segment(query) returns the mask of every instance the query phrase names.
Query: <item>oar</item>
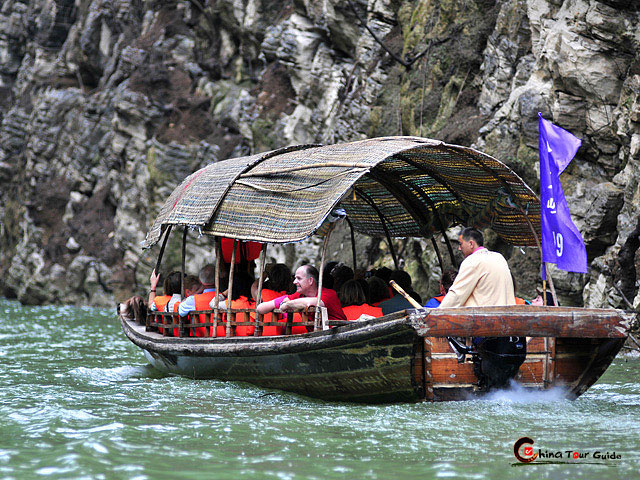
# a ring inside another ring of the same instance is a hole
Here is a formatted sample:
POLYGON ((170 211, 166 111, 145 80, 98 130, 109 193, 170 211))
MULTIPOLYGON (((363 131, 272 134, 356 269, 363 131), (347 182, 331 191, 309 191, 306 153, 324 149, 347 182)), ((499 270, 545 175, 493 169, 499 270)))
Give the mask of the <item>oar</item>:
POLYGON ((390 280, 389 283, 392 287, 408 301, 413 307, 418 308, 424 308, 420 304, 402 289, 394 280, 390 280))

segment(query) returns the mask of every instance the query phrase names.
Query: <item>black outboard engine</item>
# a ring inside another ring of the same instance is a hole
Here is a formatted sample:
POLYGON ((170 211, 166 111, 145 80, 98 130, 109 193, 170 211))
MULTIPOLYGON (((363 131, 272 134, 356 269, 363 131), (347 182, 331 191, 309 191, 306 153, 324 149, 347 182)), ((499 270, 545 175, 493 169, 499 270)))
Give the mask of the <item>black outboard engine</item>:
POLYGON ((478 385, 480 390, 485 392, 494 389, 504 388, 508 386, 510 380, 514 378, 526 357, 526 337, 476 337, 472 340, 476 350, 473 355, 474 373, 478 379, 478 385))

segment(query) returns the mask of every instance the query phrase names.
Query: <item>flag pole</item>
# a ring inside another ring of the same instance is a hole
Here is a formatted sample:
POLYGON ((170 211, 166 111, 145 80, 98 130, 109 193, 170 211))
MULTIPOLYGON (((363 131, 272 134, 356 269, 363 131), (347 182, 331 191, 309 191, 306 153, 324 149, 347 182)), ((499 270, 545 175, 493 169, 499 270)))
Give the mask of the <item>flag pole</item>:
MULTIPOLYGON (((545 275, 549 282, 550 291, 551 291, 554 302, 554 305, 559 305, 559 304, 557 300, 556 292, 554 286, 553 281, 548 269, 547 262, 543 262, 543 263, 545 270, 545 275)), ((544 304, 546 305, 547 304, 546 297, 546 289, 545 285, 546 281, 543 280, 544 300, 544 304)))
MULTIPOLYGON (((520 212, 524 217, 530 228, 532 232, 538 248, 540 255, 540 260, 545 272, 545 277, 549 279, 549 284, 553 299, 555 305, 559 305, 557 299, 555 290, 551 276, 550 276, 548 267, 546 262, 543 261, 543 255, 541 243, 536 231, 526 211, 519 207, 520 212)), ((546 293, 546 280, 543 280, 543 303, 546 307, 547 304, 546 293)))

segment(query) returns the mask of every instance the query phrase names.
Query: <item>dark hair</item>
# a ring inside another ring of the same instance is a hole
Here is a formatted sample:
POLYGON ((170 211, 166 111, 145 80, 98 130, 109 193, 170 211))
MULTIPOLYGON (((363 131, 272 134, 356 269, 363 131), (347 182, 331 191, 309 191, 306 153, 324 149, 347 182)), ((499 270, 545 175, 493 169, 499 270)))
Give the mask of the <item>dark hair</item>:
POLYGON ((271 265, 267 274, 268 277, 264 283, 264 288, 266 288, 277 292, 284 291, 289 292, 292 290, 291 271, 288 266, 282 263, 276 263, 278 264, 271 265))
POLYGON ((389 298, 389 287, 380 277, 374 276, 368 279, 369 289, 369 304, 374 304, 380 302, 389 298))
POLYGON ((358 281, 354 280, 349 280, 344 283, 340 289, 338 294, 342 307, 346 307, 354 305, 361 305, 366 303, 367 299, 364 291, 362 287, 358 281))
POLYGON ((453 284, 458 272, 454 269, 446 269, 442 274, 441 279, 440 281, 446 293, 449 290, 452 285, 453 284))
POLYGON ((467 227, 462 230, 460 234, 465 241, 474 240, 478 246, 483 246, 484 242, 483 234, 477 229, 471 227, 467 227))
POLYGON ((354 280, 359 283, 363 290, 367 299, 368 299, 370 295, 369 294, 370 291, 369 284, 366 279, 362 278, 357 278, 354 280))
POLYGON ((244 296, 250 299, 252 298, 251 291, 251 287, 253 280, 251 276, 247 273, 243 271, 237 271, 239 272, 234 272, 232 297, 231 300, 236 300, 242 296, 244 296))
POLYGON ((327 263, 323 269, 323 287, 334 289, 334 279, 331 273, 333 269, 337 266, 339 262, 335 261, 331 261, 327 263))
POLYGON ((185 278, 185 293, 187 289, 188 290, 192 291, 197 290, 202 286, 202 284, 197 276, 193 275, 186 275, 185 278))
POLYGON ((410 293, 412 289, 411 287, 412 283, 410 275, 406 272, 402 270, 394 270, 391 275, 390 280, 394 280, 405 292, 410 293))
POLYGON ((305 272, 307 276, 308 277, 312 277, 314 280, 316 285, 318 285, 319 281, 319 272, 315 266, 308 264, 302 266, 305 267, 305 272))
POLYGON ((201 268, 198 278, 203 285, 213 285, 215 282, 215 266, 212 264, 208 264, 201 268))
POLYGON ((391 278, 392 270, 387 267, 380 267, 374 272, 374 276, 375 276, 382 279, 385 283, 388 283, 391 278))
POLYGON ((421 296, 416 292, 413 290, 409 291, 411 292, 407 292, 411 298, 412 297, 415 300, 420 304, 423 304, 421 296))
POLYGON ((340 264, 334 268, 331 274, 334 280, 334 289, 339 290, 343 284, 350 280, 354 280, 354 273, 352 269, 348 266, 340 264))
POLYGON ((182 273, 177 271, 173 271, 168 274, 163 283, 163 291, 164 295, 180 294, 182 285, 181 281, 182 273))

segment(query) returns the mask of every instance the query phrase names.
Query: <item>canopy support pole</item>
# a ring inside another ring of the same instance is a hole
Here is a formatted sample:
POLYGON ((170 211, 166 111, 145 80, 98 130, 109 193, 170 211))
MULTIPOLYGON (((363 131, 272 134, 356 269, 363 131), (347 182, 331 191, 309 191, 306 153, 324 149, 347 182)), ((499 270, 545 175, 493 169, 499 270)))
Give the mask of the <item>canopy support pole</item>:
POLYGON ((444 265, 443 261, 442 256, 437 245, 437 243, 434 236, 432 236, 431 239, 433 247, 437 255, 437 256, 441 270, 442 273, 444 273, 444 265))
POLYGON ((351 222, 348 217, 345 217, 345 219, 350 228, 351 246, 352 250, 353 266, 354 273, 357 267, 356 247, 355 244, 355 235, 352 223, 351 222))
POLYGON ((221 315, 219 309, 220 283, 220 271, 222 263, 222 256, 221 241, 220 237, 215 237, 214 242, 214 247, 216 258, 215 283, 215 293, 216 291, 215 300, 214 325, 212 328, 212 336, 216 336, 217 328, 221 318, 221 315))
MULTIPOLYGON (((265 268, 267 248, 268 243, 263 243, 261 248, 260 259, 260 270, 258 287, 258 291, 256 301, 256 307, 262 301, 261 296, 263 287, 265 268)), ((254 336, 261 336, 262 332, 262 326, 263 314, 257 313, 256 309, 256 325, 254 331, 254 336)))
POLYGON ((235 267, 235 263, 237 244, 238 240, 234 238, 233 246, 229 276, 227 296, 227 306, 226 337, 230 337, 232 332, 231 331, 231 317, 232 315, 231 310, 231 306, 233 295, 233 280, 235 267))
POLYGON ((445 231, 442 231, 443 235, 453 266, 457 269, 458 267, 457 260, 456 260, 452 246, 447 236, 445 231))
POLYGON ((320 266, 319 273, 318 288, 316 308, 314 318, 314 332, 319 330, 320 305, 322 289, 323 285, 323 278, 324 268, 326 253, 330 236, 336 224, 334 223, 330 225, 325 237, 322 250, 320 266))
POLYGON ((165 235, 157 260, 154 272, 158 275, 160 271, 161 262, 168 240, 172 227, 173 226, 169 225, 166 230, 165 235))
POLYGON ((185 224, 183 232, 182 245, 181 268, 181 295, 183 299, 185 296, 185 275, 186 253, 186 243, 187 231, 187 227, 185 224))

